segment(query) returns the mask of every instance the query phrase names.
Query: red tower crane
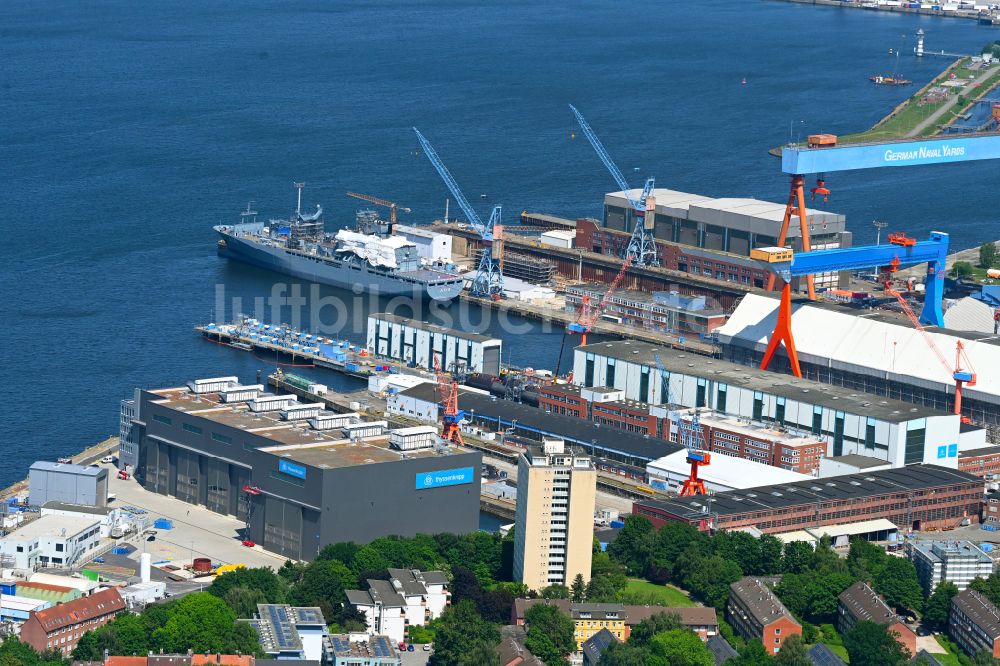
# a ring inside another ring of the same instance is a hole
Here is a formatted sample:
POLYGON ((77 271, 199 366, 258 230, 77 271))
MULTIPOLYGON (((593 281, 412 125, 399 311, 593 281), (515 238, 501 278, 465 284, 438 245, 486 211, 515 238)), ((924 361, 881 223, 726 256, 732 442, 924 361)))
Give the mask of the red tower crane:
POLYGON ((556 368, 553 377, 553 383, 558 377, 561 364, 561 359, 567 336, 571 333, 578 333, 581 337, 581 346, 585 346, 587 342, 587 335, 607 306, 612 296, 616 292, 633 260, 633 257, 629 256, 624 259, 621 267, 597 305, 592 305, 589 296, 583 296, 580 313, 577 321, 569 324, 562 339, 556 368))
POLYGON ((438 388, 439 397, 441 405, 442 437, 445 441, 460 445, 464 445, 460 430, 460 424, 464 417, 464 412, 458 408, 458 384, 453 378, 443 372, 440 361, 440 355, 434 354, 434 365, 438 388))
POLYGON ((956 351, 954 365, 952 365, 919 320, 902 294, 893 288, 890 276, 896 269, 898 262, 888 268, 888 272, 885 277, 884 286, 885 291, 896 298, 901 308, 913 325, 921 334, 925 342, 934 354, 941 365, 952 377, 955 382, 955 396, 953 413, 960 416, 963 423, 971 423, 971 418, 961 416, 962 394, 964 386, 976 386, 977 376, 965 351, 964 345, 960 339, 956 343, 956 351))
POLYGON ((680 496, 705 495, 707 492, 704 481, 699 477, 699 467, 710 464, 711 457, 709 452, 703 450, 704 442, 703 431, 700 421, 699 413, 696 408, 689 424, 685 425, 678 418, 680 429, 680 434, 687 449, 686 461, 690 466, 689 478, 685 480, 679 493, 680 496))

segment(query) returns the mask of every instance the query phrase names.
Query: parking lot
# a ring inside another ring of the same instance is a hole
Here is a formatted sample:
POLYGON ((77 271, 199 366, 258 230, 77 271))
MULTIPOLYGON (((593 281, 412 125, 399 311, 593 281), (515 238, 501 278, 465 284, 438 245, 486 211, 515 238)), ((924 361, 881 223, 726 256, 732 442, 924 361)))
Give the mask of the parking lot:
POLYGON ((414 652, 400 652, 402 666, 425 666, 428 662, 432 652, 428 651, 426 652, 422 650, 422 645, 414 645, 415 649, 414 652))
POLYGON ((112 466, 110 470, 109 491, 117 496, 113 506, 123 507, 128 505, 141 508, 148 512, 150 523, 157 518, 169 518, 173 523, 173 529, 157 529, 152 541, 133 535, 125 540, 137 548, 131 557, 137 560, 142 552, 150 552, 154 565, 173 564, 181 566, 191 563, 193 558, 207 557, 217 564, 244 564, 249 567, 279 567, 287 558, 263 550, 259 547, 247 548, 241 544, 240 531, 245 525, 233 517, 214 513, 203 507, 188 504, 176 499, 146 491, 134 479, 120 480, 112 466))

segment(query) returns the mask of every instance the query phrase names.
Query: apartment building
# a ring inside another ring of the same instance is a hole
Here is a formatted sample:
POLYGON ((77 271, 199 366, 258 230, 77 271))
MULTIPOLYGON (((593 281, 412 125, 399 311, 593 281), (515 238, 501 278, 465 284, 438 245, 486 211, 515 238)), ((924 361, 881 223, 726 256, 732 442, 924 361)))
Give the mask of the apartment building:
POLYGON ((730 593, 726 611, 727 619, 736 632, 748 640, 759 639, 770 656, 779 653, 783 643, 790 635, 802 635, 802 628, 765 582, 758 578, 748 576, 730 585, 730 593))
POLYGON ((512 608, 511 625, 524 626, 526 611, 537 604, 553 605, 573 619, 575 627, 574 633, 579 649, 585 643, 605 629, 620 641, 627 641, 635 625, 658 613, 677 615, 683 627, 697 634, 703 641, 718 634, 718 621, 714 608, 694 607, 674 608, 655 606, 624 605, 619 603, 597 603, 573 602, 569 600, 525 599, 516 599, 512 608))
POLYGON ((125 602, 116 589, 111 588, 34 613, 21 626, 19 637, 21 641, 30 645, 37 651, 55 650, 68 657, 76 646, 81 636, 88 631, 94 630, 110 621, 119 613, 125 609, 125 602))
POLYGON ((916 635, 885 602, 882 597, 863 581, 858 581, 839 595, 838 608, 837 629, 842 634, 847 633, 858 621, 869 621, 885 627, 890 633, 895 634, 898 642, 912 655, 916 655, 916 635))
POLYGON ((542 447, 531 447, 520 453, 518 463, 518 491, 515 522, 519 527, 515 534, 513 574, 516 580, 537 591, 553 584, 571 585, 578 574, 586 581, 590 579, 593 533, 593 516, 596 498, 596 470, 590 457, 565 445, 562 439, 543 439, 542 447))
POLYGON ((994 568, 992 559, 971 541, 929 541, 913 540, 906 543, 906 552, 914 564, 925 593, 930 595, 939 582, 946 581, 954 583, 960 591, 966 589, 976 577, 985 578, 992 574, 994 568))
POLYGON ((970 655, 986 650, 995 658, 1000 658, 1000 610, 982 594, 969 588, 952 597, 948 631, 952 639, 970 655))
POLYGON ((450 600, 450 593, 447 589, 448 579, 444 572, 397 569, 389 569, 390 579, 386 581, 368 579, 369 590, 350 590, 346 592, 350 604, 366 615, 367 633, 371 635, 384 635, 398 642, 405 641, 407 626, 421 626, 441 616, 450 600))

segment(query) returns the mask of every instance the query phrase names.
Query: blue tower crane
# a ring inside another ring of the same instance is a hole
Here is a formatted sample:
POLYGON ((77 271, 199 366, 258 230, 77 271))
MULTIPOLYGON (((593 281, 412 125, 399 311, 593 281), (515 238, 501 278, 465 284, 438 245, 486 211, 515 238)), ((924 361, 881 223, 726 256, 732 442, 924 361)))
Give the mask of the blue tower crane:
POLYGON ((631 257, 633 266, 659 266, 659 262, 653 233, 654 231, 655 213, 654 178, 648 178, 638 199, 633 198, 630 193, 632 189, 584 117, 573 105, 569 105, 585 135, 628 200, 636 216, 636 223, 624 256, 631 257))
POLYGON ((500 225, 501 217, 501 205, 495 206, 488 221, 484 223, 466 198, 453 177, 430 143, 415 126, 413 129, 425 153, 465 214, 468 222, 480 237, 483 243, 483 248, 476 274, 469 291, 472 296, 496 299, 503 293, 504 285, 501 268, 493 256, 494 228, 500 225))

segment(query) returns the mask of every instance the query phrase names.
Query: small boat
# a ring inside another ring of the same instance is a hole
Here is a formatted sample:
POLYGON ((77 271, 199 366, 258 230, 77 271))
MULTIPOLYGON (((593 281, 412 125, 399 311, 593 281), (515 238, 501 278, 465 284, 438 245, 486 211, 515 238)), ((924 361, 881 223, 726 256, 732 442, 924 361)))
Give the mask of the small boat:
POLYGON ((741 81, 741 85, 745 85, 747 84, 747 80, 746 77, 743 77, 741 81))
POLYGON ((876 85, 891 86, 899 86, 912 84, 911 80, 906 79, 896 76, 890 76, 874 75, 868 78, 869 80, 876 85))
POLYGON ((230 346, 234 348, 246 351, 251 351, 252 347, 250 344, 240 341, 230 343, 230 346))

